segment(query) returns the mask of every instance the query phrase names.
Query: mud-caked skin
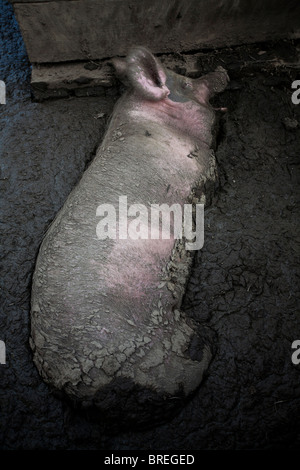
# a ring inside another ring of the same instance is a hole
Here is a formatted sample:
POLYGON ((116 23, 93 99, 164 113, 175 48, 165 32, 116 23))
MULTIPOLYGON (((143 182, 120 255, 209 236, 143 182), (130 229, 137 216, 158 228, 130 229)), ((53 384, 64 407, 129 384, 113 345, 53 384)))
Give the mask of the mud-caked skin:
POLYGON ((79 402, 95 404, 100 407, 105 397, 122 390, 122 381, 139 390, 146 390, 153 396, 164 398, 178 395, 187 396, 199 385, 212 357, 211 348, 181 310, 181 303, 192 262, 193 252, 186 250, 184 240, 164 239, 99 239, 95 230, 100 219, 96 215, 98 206, 105 204, 114 205, 118 217, 119 196, 127 196, 128 205, 141 204, 147 207, 151 204, 180 204, 204 202, 204 191, 215 178, 215 159, 211 149, 214 112, 209 103, 209 98, 226 87, 228 77, 225 70, 221 68, 199 79, 189 79, 164 69, 158 60, 144 47, 136 47, 131 50, 126 58, 113 60, 117 74, 129 88, 117 103, 104 140, 94 160, 88 168, 51 225, 41 245, 33 278, 31 312, 31 342, 35 363, 44 380, 79 402), (198 347, 197 354, 190 355, 191 342, 198 347))

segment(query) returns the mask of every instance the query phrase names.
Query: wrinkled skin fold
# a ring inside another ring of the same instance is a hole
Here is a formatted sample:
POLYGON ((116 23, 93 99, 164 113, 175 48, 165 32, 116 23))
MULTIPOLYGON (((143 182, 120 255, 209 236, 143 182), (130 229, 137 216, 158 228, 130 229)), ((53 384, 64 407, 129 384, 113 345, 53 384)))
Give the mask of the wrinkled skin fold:
POLYGON ((228 81, 226 71, 220 68, 199 79, 189 79, 164 69, 159 61, 144 47, 135 47, 130 50, 126 59, 117 58, 113 62, 118 76, 128 88, 116 105, 107 132, 94 160, 85 172, 51 225, 40 247, 33 279, 31 306, 31 345, 36 366, 45 381, 77 402, 101 408, 107 397, 114 393, 117 397, 124 381, 131 394, 135 389, 144 390, 162 401, 180 395, 187 398, 199 385, 212 357, 211 347, 195 326, 181 310, 181 303, 191 267, 194 252, 185 249, 184 240, 166 239, 99 239, 96 233, 98 205, 112 204, 118 216, 119 196, 127 196, 128 204, 181 204, 204 202, 206 189, 213 185, 216 175, 215 160, 211 147, 215 114, 208 100, 216 93, 223 91, 228 81), (191 354, 191 344, 197 353, 191 354))

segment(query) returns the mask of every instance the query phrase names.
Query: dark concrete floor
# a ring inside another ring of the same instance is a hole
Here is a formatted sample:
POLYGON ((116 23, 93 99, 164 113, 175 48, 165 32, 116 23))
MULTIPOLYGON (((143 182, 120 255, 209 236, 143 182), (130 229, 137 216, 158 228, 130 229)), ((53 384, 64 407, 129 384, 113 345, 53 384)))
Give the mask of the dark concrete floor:
MULTIPOLYGON (((218 61, 229 70, 232 81, 230 88, 220 98, 220 104, 228 107, 228 112, 221 118, 216 151, 220 178, 219 186, 211 206, 205 213, 205 245, 197 255, 184 302, 185 310, 206 328, 212 330, 216 336, 215 356, 205 381, 187 405, 172 419, 159 426, 143 430, 111 431, 110 426, 91 422, 63 400, 56 398, 39 376, 34 366, 29 345, 31 279, 39 246, 49 224, 80 177, 102 139, 114 102, 114 98, 74 98, 38 103, 32 101, 30 91, 30 65, 10 4, 1 0, 1 37, 0 77, 7 85, 7 105, 0 105, 1 153, 1 284, 0 340, 6 341, 7 365, 0 365, 0 449, 83 449, 128 450, 275 449, 300 449, 300 366, 291 363, 292 342, 300 337, 299 294, 299 177, 300 107, 291 102, 291 82, 297 78, 297 70, 291 66, 271 64, 245 68, 239 65, 247 48, 207 54, 207 63, 212 67, 218 61), (298 121, 298 127, 290 128, 286 117, 298 121), (98 113, 105 113, 104 117, 97 119, 98 113)), ((264 50, 267 58, 270 47, 288 61, 296 52, 296 45, 291 40, 273 44, 257 45, 257 51, 264 50)))

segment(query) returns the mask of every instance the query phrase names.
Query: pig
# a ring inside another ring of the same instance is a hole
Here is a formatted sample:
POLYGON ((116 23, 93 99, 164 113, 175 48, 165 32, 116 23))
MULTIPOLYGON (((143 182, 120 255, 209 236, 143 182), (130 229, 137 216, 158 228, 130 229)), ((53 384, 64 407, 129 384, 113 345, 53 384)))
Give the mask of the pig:
MULTIPOLYGON (((146 47, 131 47, 126 58, 116 58, 111 60, 117 75, 127 88, 115 106, 107 131, 94 159, 48 229, 40 247, 32 282, 30 343, 34 362, 43 379, 51 386, 80 406, 106 411, 119 408, 127 416, 134 416, 150 402, 164 407, 187 399, 198 388, 212 359, 212 346, 201 330, 180 307, 191 270, 195 250, 186 248, 187 240, 171 231, 169 237, 163 237, 161 225, 148 237, 142 235, 150 231, 150 221, 144 217, 133 236, 128 236, 128 227, 117 217, 131 205, 136 208, 177 204, 176 208, 191 204, 194 208, 194 228, 197 207, 204 202, 216 179, 216 164, 212 147, 215 113, 208 99, 224 90, 230 78, 222 67, 198 79, 186 78, 164 68, 146 47)), ((170 228, 174 227, 174 218, 170 217, 170 228)))

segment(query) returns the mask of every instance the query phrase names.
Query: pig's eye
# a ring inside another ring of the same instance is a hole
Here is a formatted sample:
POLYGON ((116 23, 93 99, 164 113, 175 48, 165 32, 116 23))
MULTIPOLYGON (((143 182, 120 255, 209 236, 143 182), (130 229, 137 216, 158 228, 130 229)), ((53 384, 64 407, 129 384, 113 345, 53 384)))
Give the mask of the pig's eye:
POLYGON ((192 89, 192 85, 191 83, 187 81, 183 81, 181 84, 182 88, 185 89, 192 89))

